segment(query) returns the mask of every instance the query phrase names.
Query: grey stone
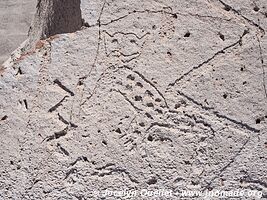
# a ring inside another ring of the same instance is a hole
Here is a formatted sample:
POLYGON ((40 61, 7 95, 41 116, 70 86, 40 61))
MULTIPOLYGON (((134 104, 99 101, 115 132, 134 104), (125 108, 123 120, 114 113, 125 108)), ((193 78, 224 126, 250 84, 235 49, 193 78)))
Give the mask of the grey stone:
POLYGON ((0 66, 10 55, 23 41, 27 39, 28 32, 35 10, 37 0, 2 0, 0 3, 0 60, 0 66))
MULTIPOLYGON (((183 190, 214 191, 219 190, 254 190, 263 194, 262 199, 267 199, 267 183, 266 178, 267 168, 266 155, 267 106, 266 83, 267 37, 265 33, 266 25, 266 9, 264 1, 257 1, 258 11, 250 1, 193 1, 181 0, 113 1, 83 0, 81 4, 82 16, 87 25, 74 33, 60 34, 42 41, 33 52, 21 53, 22 45, 4 65, 0 79, 0 132, 1 136, 0 177, 0 197, 4 199, 101 199, 94 192, 109 190, 150 190, 163 189, 179 192, 183 190)), ((179 196, 167 197, 146 197, 136 196, 128 199, 183 199, 179 196)), ((126 199, 112 196, 103 199, 126 199)), ((253 197, 240 197, 237 199, 256 199, 253 197)))

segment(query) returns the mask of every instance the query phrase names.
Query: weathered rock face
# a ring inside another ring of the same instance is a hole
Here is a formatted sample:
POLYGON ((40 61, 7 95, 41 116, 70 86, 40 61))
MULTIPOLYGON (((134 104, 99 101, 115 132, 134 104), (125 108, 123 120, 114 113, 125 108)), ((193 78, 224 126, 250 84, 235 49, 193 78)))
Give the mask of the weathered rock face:
POLYGON ((0 60, 0 66, 10 55, 27 37, 28 32, 35 10, 37 0, 2 0, 0 3, 0 60))
MULTIPOLYGON (((186 0, 144 1, 88 1, 84 0, 81 5, 83 16, 89 27, 70 34, 62 34, 38 43, 38 47, 34 52, 7 63, 0 79, 0 131, 1 135, 0 180, 0 198, 9 199, 100 199, 100 196, 92 191, 115 190, 169 189, 178 194, 170 198, 164 197, 135 197, 131 199, 180 199, 179 192, 183 190, 205 191, 247 189, 260 191, 266 199, 267 189, 266 183, 267 165, 266 155, 267 151, 267 103, 266 84, 267 36, 265 32, 267 27, 265 1, 261 0, 254 3, 248 0, 236 1, 190 1, 186 0)), ((112 196, 105 199, 123 199, 112 196)), ((254 199, 251 197, 239 197, 239 199, 254 199)))
POLYGON ((80 29, 82 25, 82 19, 80 5, 80 0, 39 0, 37 6, 37 11, 32 25, 29 32, 29 47, 36 43, 39 39, 45 39, 49 37, 57 34, 74 32, 80 29))

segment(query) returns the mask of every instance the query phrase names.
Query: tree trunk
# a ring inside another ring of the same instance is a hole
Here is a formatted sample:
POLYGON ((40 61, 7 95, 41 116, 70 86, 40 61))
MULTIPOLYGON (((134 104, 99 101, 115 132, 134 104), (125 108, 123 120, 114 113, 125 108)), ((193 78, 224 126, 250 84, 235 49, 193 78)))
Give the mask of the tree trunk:
POLYGON ((31 49, 38 40, 45 39, 53 35, 57 34, 74 32, 80 29, 82 25, 82 19, 80 5, 80 0, 38 0, 37 9, 34 19, 29 31, 29 45, 31 49))

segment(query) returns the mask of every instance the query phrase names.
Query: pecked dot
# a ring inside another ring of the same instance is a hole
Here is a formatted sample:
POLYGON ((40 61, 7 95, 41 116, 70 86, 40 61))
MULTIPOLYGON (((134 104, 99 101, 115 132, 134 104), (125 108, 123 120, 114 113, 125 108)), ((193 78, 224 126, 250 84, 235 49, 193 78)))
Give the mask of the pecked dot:
POLYGON ((254 6, 253 10, 256 12, 257 12, 261 9, 257 6, 254 6))
POLYGON ((190 37, 191 33, 188 31, 189 32, 185 33, 184 37, 190 37))

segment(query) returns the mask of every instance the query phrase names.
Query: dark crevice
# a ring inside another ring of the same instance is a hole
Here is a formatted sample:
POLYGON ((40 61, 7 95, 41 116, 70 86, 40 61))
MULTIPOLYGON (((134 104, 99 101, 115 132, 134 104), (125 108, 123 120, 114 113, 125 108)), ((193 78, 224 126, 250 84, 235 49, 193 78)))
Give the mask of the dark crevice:
POLYGON ((262 31, 264 35, 265 34, 265 30, 258 24, 254 22, 255 21, 249 19, 245 16, 242 14, 241 13, 241 12, 235 9, 231 6, 225 3, 224 1, 220 0, 218 1, 223 5, 225 10, 227 11, 231 11, 240 16, 244 19, 250 24, 258 28, 259 30, 260 28, 261 33, 262 31))
POLYGON ((64 123, 64 124, 69 125, 69 122, 66 120, 58 113, 59 120, 64 123))
POLYGON ((64 155, 69 156, 70 155, 68 151, 64 148, 60 145, 62 144, 57 143, 57 146, 59 149, 64 155))
POLYGON ((138 36, 136 33, 132 32, 125 32, 127 33, 118 31, 112 34, 111 34, 105 30, 102 31, 107 34, 109 37, 113 37, 118 34, 125 35, 132 35, 136 37, 136 38, 140 40, 146 36, 147 35, 151 33, 146 33, 143 35, 142 36, 138 36))
POLYGON ((195 122, 195 123, 199 124, 203 124, 204 126, 209 128, 214 135, 215 131, 212 127, 212 125, 200 118, 195 116, 194 114, 192 115, 190 115, 186 113, 184 113, 185 115, 186 116, 194 120, 195 122))
POLYGON ((67 171, 65 176, 64 179, 64 180, 68 178, 71 174, 73 174, 77 172, 77 169, 75 168, 71 168, 71 169, 67 171))
POLYGON ((155 85, 144 76, 144 75, 137 71, 132 71, 135 73, 142 79, 147 83, 154 88, 163 99, 166 107, 169 108, 169 107, 166 100, 164 96, 155 85))
POLYGON ((23 100, 25 108, 28 109, 28 104, 26 99, 23 100))
POLYGON ((241 155, 242 151, 244 150, 250 139, 251 138, 247 138, 246 140, 241 147, 237 152, 230 160, 225 166, 218 170, 216 174, 215 175, 204 188, 203 191, 209 188, 214 181, 221 176, 222 173, 227 170, 230 165, 231 167, 231 164, 235 162, 236 158, 241 155))
POLYGON ((67 126, 66 128, 58 132, 55 132, 53 135, 49 136, 43 140, 46 140, 47 142, 52 140, 59 139, 61 137, 65 136, 67 134, 68 128, 67 126))
POLYGON ((235 123, 237 125, 241 126, 241 127, 253 132, 256 132, 257 133, 261 131, 252 127, 247 124, 244 123, 231 118, 227 116, 223 115, 216 111, 213 111, 213 112, 218 118, 222 118, 232 122, 233 123, 235 123))
POLYGON ((71 163, 70 162, 70 166, 72 166, 76 165, 77 162, 81 161, 85 162, 89 162, 87 157, 85 156, 81 156, 79 157, 74 161, 71 163))
POLYGON ((151 123, 151 125, 145 130, 148 131, 152 128, 156 126, 160 127, 169 128, 174 128, 174 125, 164 123, 155 122, 151 123))
POLYGON ((108 168, 112 166, 114 166, 116 165, 112 163, 108 163, 105 165, 100 167, 96 167, 96 170, 102 170, 108 168))
POLYGON ((23 73, 20 67, 19 67, 17 72, 16 75, 22 75, 23 73))
POLYGON ((179 95, 180 95, 184 97, 190 101, 191 102, 198 106, 199 106, 204 110, 209 111, 217 117, 220 118, 225 119, 239 126, 241 126, 241 127, 253 132, 257 132, 256 133, 260 132, 260 130, 254 128, 245 123, 238 121, 227 116, 219 113, 218 111, 214 110, 215 109, 211 107, 207 107, 203 105, 191 97, 190 97, 187 95, 186 95, 180 91, 177 91, 179 95))
POLYGON ((130 101, 128 97, 127 97, 125 93, 124 93, 119 90, 113 90, 121 94, 128 103, 137 111, 143 111, 143 110, 134 105, 132 101, 130 101))
POLYGON ((66 96, 55 105, 48 110, 48 112, 52 112, 56 111, 58 107, 62 105, 62 101, 63 103, 67 97, 68 97, 70 96, 66 96))
POLYGON ((264 64, 263 53, 260 39, 258 38, 260 37, 257 37, 259 48, 260 59, 261 63, 262 73, 262 81, 264 92, 265 97, 267 98, 267 94, 266 79, 265 81, 266 77, 265 79, 266 75, 265 68, 264 64))
POLYGON ((225 53, 225 51, 231 48, 236 46, 237 45, 242 43, 242 40, 243 38, 248 32, 246 29, 243 34, 240 38, 239 40, 232 44, 224 48, 219 51, 217 51, 214 55, 198 65, 194 67, 187 72, 185 73, 177 79, 172 83, 169 84, 169 86, 173 86, 186 77, 190 74, 197 69, 201 68, 203 65, 207 64, 217 57, 219 55, 225 53))
POLYGON ((74 128, 75 128, 79 127, 75 124, 71 122, 69 122, 66 120, 58 113, 59 120, 64 123, 64 124, 69 125, 74 128))
POLYGON ((68 93, 72 96, 74 96, 74 93, 60 82, 58 79, 55 79, 54 82, 54 84, 56 84, 62 89, 68 93))

